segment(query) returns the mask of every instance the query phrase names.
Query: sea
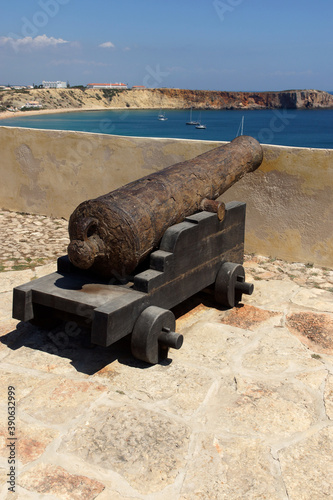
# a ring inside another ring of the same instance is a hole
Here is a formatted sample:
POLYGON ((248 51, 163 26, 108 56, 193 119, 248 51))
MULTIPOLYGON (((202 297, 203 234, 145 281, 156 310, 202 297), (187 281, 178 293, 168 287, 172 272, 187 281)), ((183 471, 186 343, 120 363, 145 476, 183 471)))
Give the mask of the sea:
POLYGON ((190 110, 138 110, 124 109, 122 110, 105 110, 70 112, 16 117, 0 120, 0 126, 24 127, 40 129, 67 130, 129 136, 175 138, 214 141, 230 141, 238 135, 249 135, 256 138, 260 143, 266 144, 301 147, 333 149, 333 109, 318 109, 304 110, 296 109, 254 110, 193 110, 192 119, 206 125, 206 129, 197 129, 192 125, 185 125, 190 118, 190 110), (167 119, 163 121, 158 119, 158 113, 164 113, 167 119))

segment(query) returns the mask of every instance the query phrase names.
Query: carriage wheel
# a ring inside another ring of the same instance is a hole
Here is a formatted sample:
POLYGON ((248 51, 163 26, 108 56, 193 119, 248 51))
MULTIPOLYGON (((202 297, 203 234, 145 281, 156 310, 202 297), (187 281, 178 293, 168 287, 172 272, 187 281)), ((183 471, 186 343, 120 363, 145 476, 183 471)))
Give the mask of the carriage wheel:
POLYGON ((167 358, 169 348, 179 349, 182 345, 183 341, 183 336, 174 332, 175 326, 175 318, 172 312, 155 306, 148 306, 140 315, 136 322, 132 333, 131 342, 132 355, 136 358, 151 364, 155 364, 162 360, 167 358))
POLYGON ((226 307, 234 307, 241 301, 243 293, 249 295, 253 293, 254 285, 246 282, 245 281, 245 272, 242 265, 229 262, 225 262, 221 266, 218 272, 215 283, 215 300, 220 304, 226 307))

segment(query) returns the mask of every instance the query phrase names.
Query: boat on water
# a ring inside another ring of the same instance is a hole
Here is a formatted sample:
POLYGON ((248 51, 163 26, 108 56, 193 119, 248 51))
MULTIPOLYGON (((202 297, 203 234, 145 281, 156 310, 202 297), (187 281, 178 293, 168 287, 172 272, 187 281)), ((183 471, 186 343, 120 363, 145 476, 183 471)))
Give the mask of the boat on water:
POLYGON ((197 125, 201 124, 197 121, 192 120, 192 107, 190 110, 190 119, 187 123, 186 121, 186 125, 197 125))
POLYGON ((194 127, 197 129, 206 129, 206 125, 202 124, 201 123, 201 112, 200 114, 199 121, 197 125, 194 127))
POLYGON ((162 121, 166 121, 168 119, 165 115, 165 113, 160 111, 158 115, 158 120, 162 121))

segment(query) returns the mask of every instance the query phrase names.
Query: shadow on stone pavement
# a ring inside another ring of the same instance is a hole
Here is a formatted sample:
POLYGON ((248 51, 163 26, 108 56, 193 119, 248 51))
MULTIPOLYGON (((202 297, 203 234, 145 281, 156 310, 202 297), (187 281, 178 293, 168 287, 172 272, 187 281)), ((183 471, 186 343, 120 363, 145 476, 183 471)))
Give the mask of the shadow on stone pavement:
POLYGON ((102 347, 90 344, 89 334, 89 330, 82 331, 76 338, 69 338, 64 334, 63 329, 64 323, 51 330, 43 329, 29 323, 19 322, 16 329, 1 337, 0 342, 4 344, 13 351, 15 351, 23 347, 38 351, 46 352, 59 357, 69 359, 71 364, 77 371, 87 375, 92 375, 104 368, 116 360, 120 363, 144 369, 151 366, 147 364, 134 359, 130 354, 130 340, 127 336, 106 349, 102 347))
MULTIPOLYGON (((83 332, 77 339, 71 340, 66 345, 59 340, 59 336, 62 332, 61 327, 51 330, 45 330, 31 324, 22 322, 17 325, 17 329, 10 332, 0 338, 0 342, 13 351, 15 351, 23 347, 38 351, 46 352, 59 357, 69 359, 71 364, 75 370, 86 375, 93 375, 112 363, 117 360, 119 363, 135 368, 146 369, 151 367, 149 363, 135 359, 131 354, 131 348, 130 335, 121 339, 110 346, 106 348, 90 344, 89 331, 83 332)), ((158 364, 166 366, 173 362, 169 357, 158 364)))
MULTIPOLYGON (((57 322, 57 326, 49 328, 50 323, 46 319, 45 328, 35 325, 31 322, 19 322, 16 329, 1 337, 0 342, 15 351, 23 347, 47 353, 71 360, 70 363, 77 371, 87 375, 93 375, 110 364, 117 360, 121 364, 136 368, 147 369, 152 365, 136 359, 131 354, 131 346, 130 335, 121 339, 108 347, 101 347, 90 343, 90 328, 79 326, 79 334, 72 336, 66 334, 66 321, 57 322)), ((225 308, 219 308, 213 299, 212 290, 208 290, 197 294, 172 309, 177 319, 191 313, 197 306, 208 307, 214 307, 218 310, 225 310, 225 308)), ((158 363, 165 366, 173 362, 168 358, 158 363)))

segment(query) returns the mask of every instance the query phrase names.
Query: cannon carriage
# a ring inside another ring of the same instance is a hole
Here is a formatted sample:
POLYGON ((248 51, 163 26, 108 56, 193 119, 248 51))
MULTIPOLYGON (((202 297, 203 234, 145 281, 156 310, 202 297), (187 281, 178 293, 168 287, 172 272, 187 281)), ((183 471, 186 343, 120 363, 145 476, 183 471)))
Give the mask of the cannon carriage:
POLYGON ((242 294, 252 294, 254 285, 246 283, 243 261, 246 205, 240 202, 224 203, 214 200, 247 172, 257 169, 263 159, 260 144, 252 138, 243 136, 226 145, 215 149, 192 160, 178 164, 134 182, 102 197, 84 202, 73 213, 69 222, 70 243, 67 255, 58 259, 57 271, 32 282, 16 287, 13 292, 13 317, 23 321, 36 321, 54 318, 70 320, 90 326, 92 344, 108 347, 123 337, 131 335, 132 356, 154 365, 167 357, 169 348, 180 349, 184 338, 175 332, 175 317, 171 309, 203 289, 213 286, 216 302, 224 307, 233 307, 241 300, 242 294))

